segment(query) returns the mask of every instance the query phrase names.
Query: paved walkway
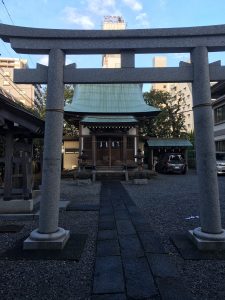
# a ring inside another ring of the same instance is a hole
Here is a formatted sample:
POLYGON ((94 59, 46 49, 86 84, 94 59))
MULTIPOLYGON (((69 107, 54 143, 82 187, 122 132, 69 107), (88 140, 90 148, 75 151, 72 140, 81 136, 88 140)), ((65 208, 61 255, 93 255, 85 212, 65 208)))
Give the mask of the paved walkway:
POLYGON ((96 254, 92 299, 97 300, 151 299, 174 300, 178 299, 181 300, 192 299, 191 295, 185 288, 179 276, 175 266, 171 261, 171 257, 165 250, 161 242, 158 234, 152 229, 130 197, 120 182, 114 181, 109 182, 102 182, 102 186, 100 198, 99 227, 96 254))

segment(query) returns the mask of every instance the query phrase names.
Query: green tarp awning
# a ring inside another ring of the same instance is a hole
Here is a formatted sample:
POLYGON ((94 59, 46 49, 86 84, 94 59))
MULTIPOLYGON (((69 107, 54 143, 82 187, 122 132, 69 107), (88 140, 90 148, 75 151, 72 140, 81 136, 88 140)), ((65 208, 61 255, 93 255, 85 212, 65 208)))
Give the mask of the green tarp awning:
POLYGON ((148 147, 155 148, 171 148, 176 147, 185 148, 192 147, 192 145, 190 141, 185 139, 159 139, 153 138, 148 140, 147 139, 147 143, 148 147))

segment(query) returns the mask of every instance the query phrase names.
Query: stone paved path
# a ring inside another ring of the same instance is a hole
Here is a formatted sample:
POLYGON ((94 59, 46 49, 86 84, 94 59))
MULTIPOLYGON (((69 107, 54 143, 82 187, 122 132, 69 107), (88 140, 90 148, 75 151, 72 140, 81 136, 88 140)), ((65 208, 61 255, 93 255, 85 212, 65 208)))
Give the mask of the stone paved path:
POLYGON ((102 182, 102 187, 100 197, 100 204, 98 236, 96 252, 96 257, 92 297, 93 300, 113 300, 138 299, 187 300, 191 300, 192 296, 185 288, 181 279, 178 274, 175 265, 172 264, 170 255, 165 250, 161 242, 158 234, 152 229, 119 181, 102 182))

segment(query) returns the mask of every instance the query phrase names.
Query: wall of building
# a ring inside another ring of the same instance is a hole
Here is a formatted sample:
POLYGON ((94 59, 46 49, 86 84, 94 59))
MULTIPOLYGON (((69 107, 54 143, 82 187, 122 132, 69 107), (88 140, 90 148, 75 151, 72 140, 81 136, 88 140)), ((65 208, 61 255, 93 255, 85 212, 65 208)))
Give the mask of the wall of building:
POLYGON ((79 146, 79 142, 77 141, 64 141, 63 154, 63 169, 73 169, 78 167, 79 146))
MULTIPOLYGON (((217 100, 213 102, 213 107, 214 125, 214 133, 215 141, 216 151, 225 152, 225 95, 222 95, 222 96, 217 99, 217 100)), ((225 90, 224 93, 225 94, 225 90)))
MULTIPOLYGON (((154 57, 153 58, 153 67, 166 67, 167 65, 167 57, 161 56, 156 56, 154 57)), ((162 91, 169 92, 169 84, 167 83, 153 83, 152 85, 152 89, 154 90, 158 90, 162 91)))
MULTIPOLYGON (((102 29, 105 30, 122 30, 126 29, 126 24, 122 17, 112 16, 107 16, 109 17, 105 17, 103 22, 102 29)), ((121 61, 120 54, 104 54, 102 60, 102 67, 105 68, 120 68, 121 66, 121 61)))
POLYGON ((29 107, 34 107, 35 105, 35 101, 41 102, 41 92, 39 86, 35 86, 31 84, 15 84, 13 81, 13 75, 14 69, 28 68, 27 60, 25 59, 11 58, 0 58, 0 87, 2 87, 7 93, 11 95, 17 100, 29 107))
MULTIPOLYGON (((181 109, 180 111, 184 113, 185 121, 185 125, 187 132, 195 131, 194 130, 194 122, 192 106, 192 91, 191 84, 189 83, 155 83, 157 84, 152 84, 152 89, 155 90, 160 90, 165 92, 169 92, 175 99, 181 97, 184 99, 184 104, 181 109)), ((153 58, 153 67, 166 67, 167 65, 167 58, 163 56, 157 56, 153 58)))

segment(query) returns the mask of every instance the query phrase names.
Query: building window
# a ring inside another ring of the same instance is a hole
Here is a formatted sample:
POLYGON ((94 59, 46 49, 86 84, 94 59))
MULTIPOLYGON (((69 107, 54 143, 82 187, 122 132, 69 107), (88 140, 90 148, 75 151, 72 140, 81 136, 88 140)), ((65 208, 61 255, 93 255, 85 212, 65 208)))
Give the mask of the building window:
POLYGON ((10 76, 10 72, 6 71, 5 70, 4 75, 5 77, 9 77, 10 76))
POLYGON ((5 80, 3 82, 4 87, 5 86, 9 86, 9 81, 5 80))
POLYGON ((225 105, 221 106, 217 108, 215 108, 214 113, 214 120, 215 124, 223 122, 225 122, 225 105))
POLYGON ((225 152, 225 140, 221 141, 217 141, 215 142, 216 146, 216 151, 221 152, 225 152))

